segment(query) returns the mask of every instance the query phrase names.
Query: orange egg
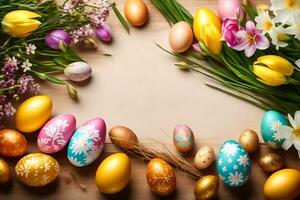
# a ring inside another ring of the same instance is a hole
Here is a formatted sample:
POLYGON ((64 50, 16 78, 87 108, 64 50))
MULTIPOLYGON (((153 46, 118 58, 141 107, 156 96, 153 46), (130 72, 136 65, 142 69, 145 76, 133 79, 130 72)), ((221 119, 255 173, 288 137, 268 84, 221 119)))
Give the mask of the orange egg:
POLYGON ((144 0, 126 0, 125 5, 124 12, 125 10, 125 16, 129 23, 134 26, 141 26, 145 24, 147 22, 148 18, 148 9, 146 5, 143 1, 144 0))
POLYGON ((1 130, 0 131, 0 153, 5 156, 11 157, 15 157, 23 155, 27 150, 27 141, 25 137, 20 133, 17 131, 10 129, 3 129, 1 130))
POLYGON ((175 173, 173 169, 168 163, 163 160, 159 158, 154 158, 149 162, 147 166, 146 177, 148 184, 151 190, 158 195, 163 196, 169 195, 170 194, 174 192, 176 188, 176 178, 175 173))
POLYGON ((182 21, 177 23, 172 27, 172 28, 169 33, 169 44, 173 51, 180 53, 187 51, 191 46, 193 41, 193 32, 191 26, 186 22, 182 21))

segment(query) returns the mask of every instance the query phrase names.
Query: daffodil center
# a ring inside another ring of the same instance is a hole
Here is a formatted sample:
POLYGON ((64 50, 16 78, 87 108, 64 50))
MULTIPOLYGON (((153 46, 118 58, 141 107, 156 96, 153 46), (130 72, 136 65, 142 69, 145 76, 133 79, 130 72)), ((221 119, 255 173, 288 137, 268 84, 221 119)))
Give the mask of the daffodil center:
POLYGON ((279 33, 277 37, 279 41, 286 41, 290 39, 288 35, 283 33, 280 33, 280 35, 279 33))
POLYGON ((297 0, 285 0, 285 3, 286 7, 292 9, 297 7, 298 5, 298 4, 297 0))
POLYGON ((300 140, 300 129, 294 129, 293 134, 294 132, 294 138, 298 140, 300 140))
POLYGON ((263 27, 264 31, 268 31, 272 29, 273 25, 273 23, 272 22, 268 20, 264 20, 263 23, 263 27))

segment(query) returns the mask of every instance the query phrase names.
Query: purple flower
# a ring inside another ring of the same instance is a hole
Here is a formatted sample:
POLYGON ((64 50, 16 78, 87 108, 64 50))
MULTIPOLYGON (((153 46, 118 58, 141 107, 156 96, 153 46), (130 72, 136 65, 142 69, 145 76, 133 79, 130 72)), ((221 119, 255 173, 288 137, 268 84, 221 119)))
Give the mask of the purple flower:
POLYGON ((18 69, 18 65, 19 63, 15 57, 6 57, 4 60, 4 65, 2 69, 3 76, 4 75, 8 77, 10 77, 14 76, 14 75, 18 69))
POLYGON ((229 47, 232 47, 240 43, 242 41, 236 37, 236 33, 241 30, 244 30, 244 28, 240 26, 237 20, 236 19, 224 18, 222 24, 222 40, 226 42, 229 47))
POLYGON ((264 35, 262 30, 257 30, 253 21, 247 21, 245 30, 240 30, 235 34, 236 38, 239 42, 235 45, 231 47, 237 51, 241 51, 244 50, 246 57, 250 57, 255 53, 256 49, 263 50, 267 49, 270 45, 268 38, 264 35))
POLYGON ((45 42, 48 46, 49 47, 53 49, 59 49, 62 42, 66 45, 68 46, 71 45, 72 40, 68 33, 63 30, 59 29, 57 29, 52 31, 45 36, 45 42))
POLYGON ((89 24, 86 25, 79 28, 80 29, 72 30, 70 33, 71 37, 74 43, 76 44, 83 41, 84 39, 92 37, 94 34, 94 28, 89 24))
POLYGON ((39 84, 35 83, 33 78, 32 76, 23 74, 19 79, 18 82, 19 87, 18 90, 19 94, 23 94, 27 93, 35 95, 38 93, 39 88, 39 84))
POLYGON ((112 33, 111 29, 108 25, 104 23, 105 24, 101 25, 95 29, 95 31, 97 38, 101 40, 102 41, 106 42, 110 42, 112 39, 112 33))

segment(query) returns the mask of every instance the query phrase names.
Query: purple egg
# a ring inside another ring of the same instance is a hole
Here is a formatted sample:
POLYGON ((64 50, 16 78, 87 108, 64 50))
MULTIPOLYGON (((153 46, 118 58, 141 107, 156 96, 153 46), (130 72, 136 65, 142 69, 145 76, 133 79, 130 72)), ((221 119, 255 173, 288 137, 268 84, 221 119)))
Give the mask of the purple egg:
POLYGON ((63 42, 67 46, 71 45, 72 40, 68 33, 61 29, 57 29, 52 31, 45 36, 45 42, 48 46, 49 47, 53 49, 59 49, 60 47, 60 43, 63 42))

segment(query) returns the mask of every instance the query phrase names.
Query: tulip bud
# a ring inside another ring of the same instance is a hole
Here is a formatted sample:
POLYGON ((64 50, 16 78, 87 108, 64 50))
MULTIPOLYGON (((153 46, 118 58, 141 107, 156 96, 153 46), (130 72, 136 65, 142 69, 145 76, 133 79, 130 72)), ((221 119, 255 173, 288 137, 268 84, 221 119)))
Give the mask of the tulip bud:
POLYGON ((253 72, 258 78, 258 80, 267 85, 272 86, 279 86, 287 83, 287 78, 293 74, 294 70, 294 66, 287 60, 286 59, 279 56, 273 55, 265 55, 267 56, 262 56, 258 58, 256 62, 254 62, 253 68, 253 72))
POLYGON ((96 28, 95 32, 98 39, 100 39, 102 41, 106 42, 110 42, 112 39, 112 33, 111 28, 106 24, 104 24, 96 28))
POLYGON ((212 11, 208 9, 204 8, 203 9, 199 9, 196 13, 195 18, 194 16, 193 28, 195 36, 198 41, 202 41, 210 51, 214 54, 219 54, 222 49, 221 36, 221 24, 220 20, 216 14, 212 11))
POLYGON ((45 36, 45 42, 47 45, 49 47, 53 49, 59 49, 62 47, 62 43, 63 44, 67 46, 71 45, 72 40, 68 33, 63 30, 59 29, 57 29, 52 31, 45 36))
POLYGON ((65 68, 64 73, 65 75, 69 80, 77 82, 86 80, 87 79, 91 76, 92 72, 91 66, 88 64, 84 62, 75 62, 70 64, 65 68))
POLYGON ((2 21, 2 25, 4 32, 5 32, 13 37, 17 37, 19 38, 28 36, 40 26, 41 22, 35 19, 41 17, 40 15, 34 12, 25 10, 16 10, 10 12, 5 15, 2 21))
POLYGON ((72 99, 77 100, 78 98, 78 93, 75 87, 72 85, 66 82, 66 84, 65 82, 68 93, 72 99))

